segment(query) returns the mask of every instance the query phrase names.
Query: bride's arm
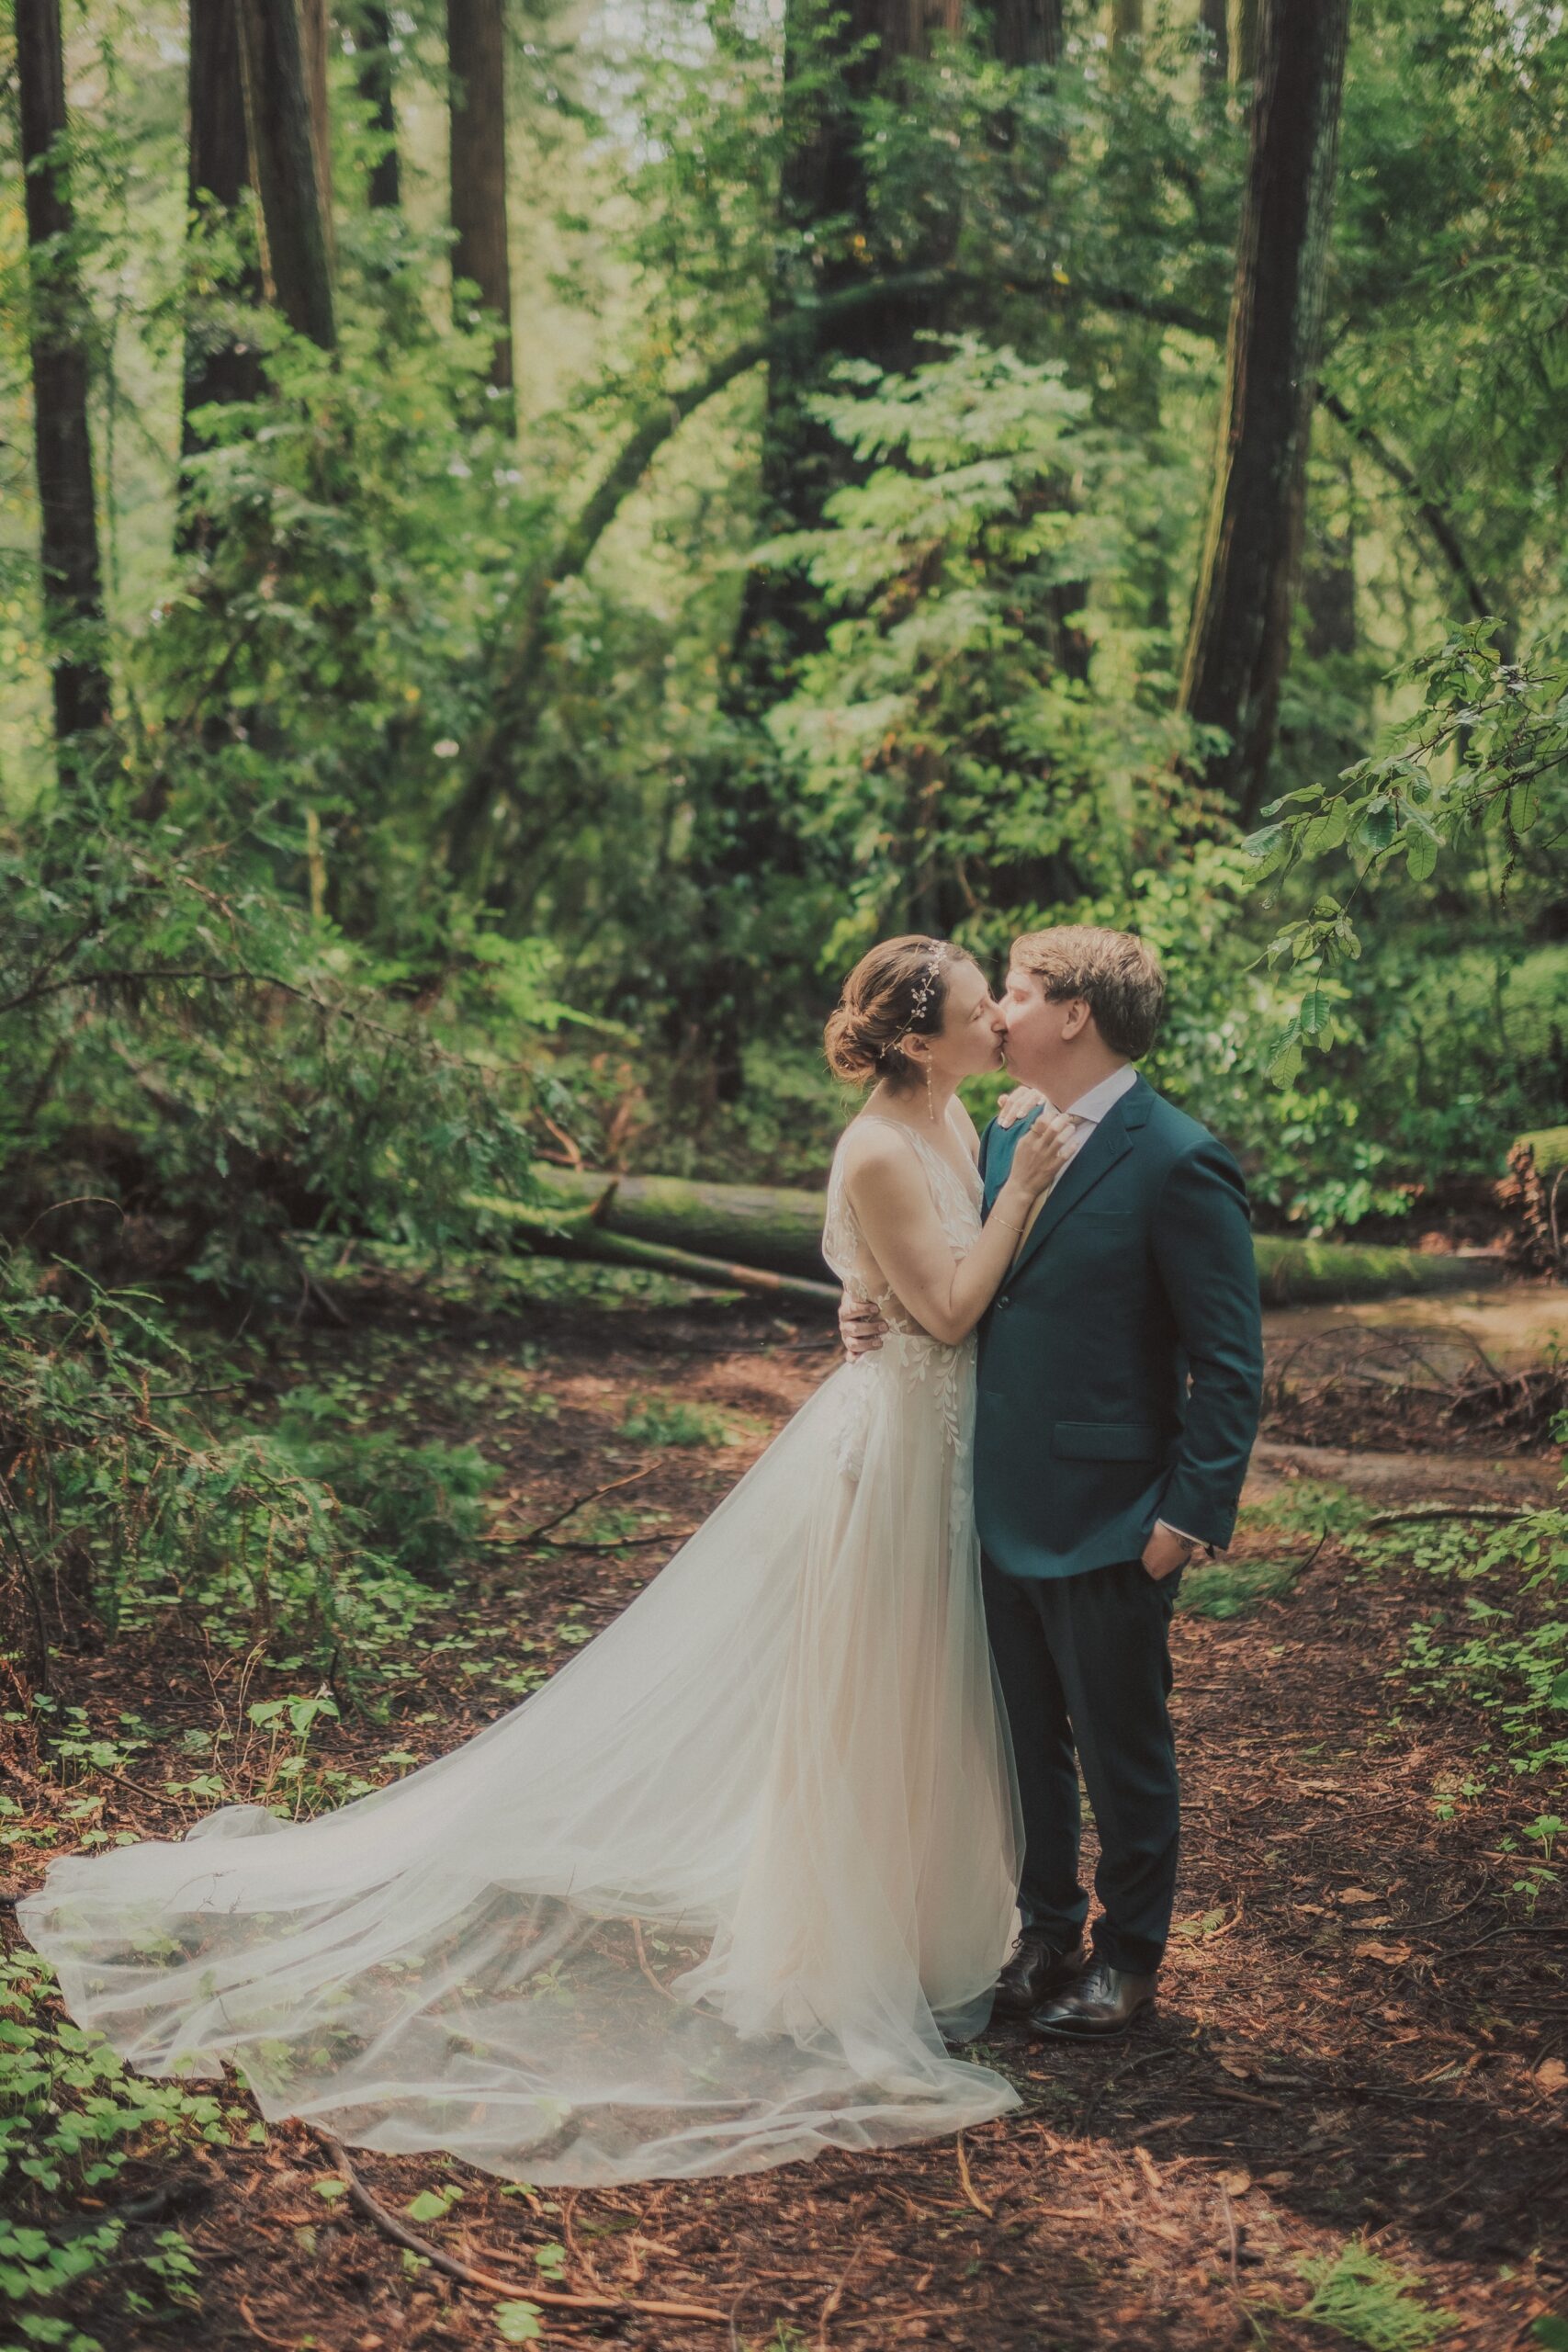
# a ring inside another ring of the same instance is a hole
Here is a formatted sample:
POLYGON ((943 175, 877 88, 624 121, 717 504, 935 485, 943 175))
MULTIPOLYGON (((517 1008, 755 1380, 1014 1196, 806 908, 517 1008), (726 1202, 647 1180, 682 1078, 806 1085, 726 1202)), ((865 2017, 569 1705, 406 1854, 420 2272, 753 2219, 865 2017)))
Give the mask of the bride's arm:
POLYGON ((862 1232, 899 1301, 934 1340, 954 1345, 974 1329, 1005 1276, 1031 1206, 1060 1166, 1067 1122, 1042 1115, 1023 1138, 975 1247, 956 1263, 935 1210, 921 1166, 907 1144, 880 1124, 865 1126, 845 1168, 846 1189, 862 1232))

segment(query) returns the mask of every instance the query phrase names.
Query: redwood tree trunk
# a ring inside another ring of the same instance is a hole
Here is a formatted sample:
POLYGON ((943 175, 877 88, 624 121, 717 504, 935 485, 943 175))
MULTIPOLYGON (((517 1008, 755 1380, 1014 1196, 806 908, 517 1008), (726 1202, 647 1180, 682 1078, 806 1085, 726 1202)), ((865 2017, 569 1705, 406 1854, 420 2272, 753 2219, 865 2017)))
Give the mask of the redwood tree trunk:
POLYGON ((395 104, 395 58, 392 47, 393 34, 389 10, 376 0, 365 0, 355 17, 356 79, 360 96, 373 129, 387 141, 369 173, 367 199, 372 209, 396 209, 400 203, 400 180, 395 104))
POLYGON ((45 638, 51 655, 55 735, 63 754, 82 734, 108 721, 112 698, 100 649, 104 619, 88 413, 87 318, 74 245, 75 225, 65 157, 67 121, 59 0, 15 0, 17 66, 31 292, 30 345, 45 638))
POLYGON ((325 191, 320 175, 318 134, 312 114, 310 67, 298 0, 237 0, 241 25, 245 119, 265 244, 265 266, 270 298, 295 329, 328 351, 335 347, 336 336, 325 191))
POLYGON ((498 319, 503 331, 496 339, 491 367, 491 382, 509 393, 514 383, 512 301, 508 233, 503 0, 447 0, 446 14, 450 78, 450 219, 456 236, 452 253, 453 290, 461 279, 477 285, 483 306, 498 319))
POLYGON ((1349 0, 1266 0, 1250 124, 1250 153, 1228 331, 1215 475, 1184 664, 1179 705, 1194 720, 1224 729, 1230 746, 1206 771, 1249 822, 1261 796, 1274 737, 1300 560, 1304 479, 1320 344, 1349 0))
MULTIPOLYGON (((851 221, 862 241, 852 257, 831 256, 814 270, 813 292, 822 299, 864 275, 875 238, 871 193, 856 146, 859 127, 852 107, 881 87, 896 90, 903 62, 929 54, 933 33, 958 31, 962 0, 851 0, 843 26, 830 28, 829 0, 788 0, 784 38, 785 146, 777 209, 784 258, 770 293, 770 325, 778 326, 797 309, 800 263, 786 250, 828 220, 851 221), (873 33, 878 44, 869 58, 856 56, 857 48, 873 33), (837 59, 840 68, 821 88, 816 77, 837 59)), ((839 358, 865 358, 888 370, 904 371, 922 356, 916 332, 944 323, 934 294, 927 303, 897 300, 862 306, 829 337, 807 334, 768 366, 761 434, 761 531, 769 536, 818 526, 828 496, 853 474, 853 459, 827 426, 807 417, 803 404, 839 358)), ((797 576, 753 571, 748 575, 733 643, 728 701, 735 710, 755 709, 777 691, 773 680, 819 642, 816 594, 797 576)), ((887 268, 919 269, 952 258, 957 222, 933 221, 923 244, 887 268)), ((1059 0, 1004 0, 1011 22, 1058 17, 1059 0)))
MULTIPOLYGON (((250 179, 237 0, 189 0, 188 107, 189 110, 188 196, 192 213, 204 206, 235 216, 250 179)), ((186 328, 182 420, 182 449, 186 455, 200 444, 191 423, 191 412, 211 402, 253 400, 260 389, 259 359, 254 347, 215 334, 208 322, 194 317, 186 328)), ((256 302, 263 296, 259 273, 252 270, 236 291, 256 302)))

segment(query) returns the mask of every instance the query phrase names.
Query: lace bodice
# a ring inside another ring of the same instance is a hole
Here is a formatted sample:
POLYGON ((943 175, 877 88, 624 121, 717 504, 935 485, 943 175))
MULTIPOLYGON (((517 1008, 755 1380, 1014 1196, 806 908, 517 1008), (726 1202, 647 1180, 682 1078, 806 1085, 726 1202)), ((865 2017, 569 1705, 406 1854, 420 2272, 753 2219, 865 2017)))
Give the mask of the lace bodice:
POLYGON ((983 1186, 978 1170, 969 1163, 967 1177, 959 1171, 938 1147, 911 1125, 863 1112, 844 1132, 836 1149, 829 1177, 822 1248, 829 1267, 854 1295, 874 1300, 881 1308, 886 1321, 896 1329, 926 1337, 887 1283, 861 1229, 849 1199, 844 1174, 845 1146, 855 1126, 869 1119, 902 1133, 925 1170, 933 1210, 956 1259, 965 1256, 980 1237, 983 1186))

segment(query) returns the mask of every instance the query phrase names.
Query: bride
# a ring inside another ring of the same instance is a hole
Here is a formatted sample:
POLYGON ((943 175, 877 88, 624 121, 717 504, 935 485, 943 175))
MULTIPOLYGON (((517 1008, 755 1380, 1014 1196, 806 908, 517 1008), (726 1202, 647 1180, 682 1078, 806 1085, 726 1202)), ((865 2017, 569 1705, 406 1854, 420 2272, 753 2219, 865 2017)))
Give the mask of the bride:
POLYGON ((308 2118, 346 2142, 389 2152, 440 2148, 493 2174, 574 2185, 747 2171, 836 2148, 884 2147, 976 2123, 1019 2104, 1005 2079, 949 2048, 982 2031, 1013 1935, 1021 1833, 1012 1760, 986 1639, 970 1485, 974 1329, 1006 1270, 1020 1227, 1060 1161, 1062 1122, 1035 1123, 983 1228, 975 1127, 954 1094, 961 1079, 999 1064, 1002 1022, 979 969, 963 950, 919 936, 884 942, 858 964, 826 1029, 832 1069, 874 1086, 833 1157, 823 1250, 836 1275, 884 1306, 884 1346, 836 1370, 633 1604, 538 1691, 457 1749, 333 1813, 291 1824, 252 1804, 222 1806, 175 1840, 56 1859, 17 1918, 58 1975, 66 2008, 145 2074, 210 2077, 235 2062, 265 2118, 308 2118))

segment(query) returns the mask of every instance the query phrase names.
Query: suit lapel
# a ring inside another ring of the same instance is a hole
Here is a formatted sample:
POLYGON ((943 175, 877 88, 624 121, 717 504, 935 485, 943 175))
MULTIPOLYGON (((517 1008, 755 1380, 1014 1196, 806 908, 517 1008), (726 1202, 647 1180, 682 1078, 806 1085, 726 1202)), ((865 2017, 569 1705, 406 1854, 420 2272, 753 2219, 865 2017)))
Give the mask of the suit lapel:
POLYGON ((1110 1109, 1075 1155, 1055 1184, 1027 1236, 1012 1269, 1011 1279, 1021 1273, 1059 1224, 1112 1167, 1134 1148, 1135 1134, 1146 1120, 1153 1092, 1141 1078, 1110 1109))

